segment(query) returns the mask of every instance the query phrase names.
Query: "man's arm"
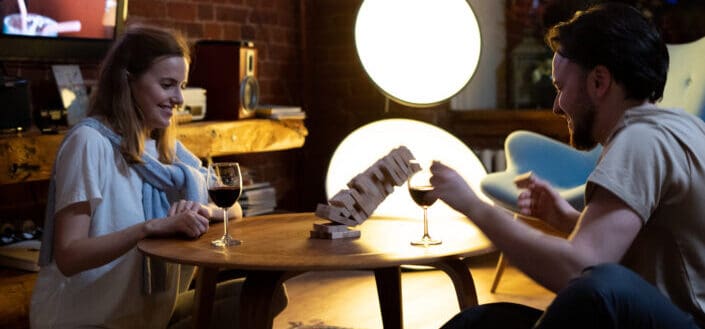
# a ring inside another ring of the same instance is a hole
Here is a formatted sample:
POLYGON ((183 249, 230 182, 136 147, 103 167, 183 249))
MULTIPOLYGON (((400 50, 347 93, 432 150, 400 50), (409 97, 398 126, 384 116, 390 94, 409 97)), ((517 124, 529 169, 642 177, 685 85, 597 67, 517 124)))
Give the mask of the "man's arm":
POLYGON ((437 191, 433 193, 452 207, 469 217, 504 254, 510 262, 542 285, 553 291, 557 291, 564 287, 570 280, 578 276, 585 267, 602 263, 620 261, 642 226, 642 221, 627 205, 610 192, 599 187, 593 192, 593 196, 581 215, 577 226, 569 240, 545 234, 519 221, 514 220, 507 212, 481 201, 456 172, 437 162, 432 169, 434 176, 432 182, 437 191))
POLYGON ((540 241, 534 244, 529 238, 524 243, 508 241, 506 249, 501 249, 512 263, 534 279, 552 291, 557 291, 561 289, 572 279, 579 276, 586 267, 604 263, 615 263, 620 261, 632 243, 642 226, 642 221, 637 214, 620 199, 605 189, 597 187, 590 202, 585 208, 581 215, 576 228, 568 240, 543 235, 540 241))

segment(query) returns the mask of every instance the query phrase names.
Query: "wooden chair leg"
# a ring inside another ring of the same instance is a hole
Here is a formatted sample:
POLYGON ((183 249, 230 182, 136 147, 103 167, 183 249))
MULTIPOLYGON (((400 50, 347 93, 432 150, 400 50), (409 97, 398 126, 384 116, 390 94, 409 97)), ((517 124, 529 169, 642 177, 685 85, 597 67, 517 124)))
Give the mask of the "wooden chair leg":
POLYGON ((490 292, 493 293, 495 292, 500 280, 506 266, 506 261, 504 257, 503 253, 500 253, 498 261, 496 267, 494 276, 491 287, 490 292))

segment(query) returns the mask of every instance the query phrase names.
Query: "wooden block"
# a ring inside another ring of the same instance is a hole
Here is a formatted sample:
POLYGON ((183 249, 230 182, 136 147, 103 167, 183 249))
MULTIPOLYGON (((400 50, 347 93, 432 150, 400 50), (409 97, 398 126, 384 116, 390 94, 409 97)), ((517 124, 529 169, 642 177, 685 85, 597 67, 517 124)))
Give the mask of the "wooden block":
POLYGON ((407 178, 413 173, 412 169, 411 169, 409 161, 402 156, 398 149, 395 149, 395 151, 390 153, 390 158, 394 160, 394 161, 398 166, 404 173, 407 178))
POLYGON ((394 187, 393 183, 388 181, 385 181, 381 183, 385 184, 384 185, 385 190, 390 194, 394 191, 394 187))
POLYGON ((411 152, 407 147, 402 145, 396 149, 396 153, 403 158, 406 162, 410 162, 411 160, 415 160, 415 158, 411 152))
POLYGON ((320 218, 327 219, 334 222, 350 226, 358 225, 358 222, 342 215, 343 210, 337 207, 325 204, 318 204, 315 214, 320 218))
POLYGON ((352 209, 350 210, 351 214, 350 219, 351 217, 356 224, 357 225, 362 224, 369 216, 360 210, 356 209, 352 209))
POLYGON ((370 176, 364 175, 358 175, 354 180, 353 184, 352 184, 354 188, 369 205, 372 211, 382 202, 387 195, 383 189, 374 182, 370 176))
POLYGON ((421 167, 419 163, 417 162, 410 162, 410 166, 412 170, 414 173, 420 171, 421 169, 421 167))
POLYGON ((358 230, 347 230, 349 231, 333 232, 328 232, 310 231, 310 237, 317 239, 333 239, 354 238, 358 238, 361 236, 361 232, 358 230))
POLYGON ((313 226, 314 231, 323 232, 335 232, 348 231, 349 229, 347 225, 336 223, 328 223, 322 224, 314 223, 313 226))
POLYGON ((374 204, 370 199, 368 195, 359 192, 351 188, 351 194, 356 202, 355 204, 355 208, 363 212, 365 216, 365 219, 370 216, 372 212, 373 212, 377 205, 374 204))
POLYGON ((369 175, 364 173, 356 176, 348 183, 349 187, 356 190, 361 194, 378 195, 382 196, 382 192, 379 189, 374 183, 369 175))
POLYGON ((395 185, 399 186, 403 185, 406 180, 405 176, 394 160, 386 157, 382 159, 381 167, 383 172, 387 172, 386 173, 388 177, 395 185))
POLYGON ((373 180, 377 180, 381 181, 384 180, 384 176, 380 169, 379 164, 377 161, 375 164, 374 164, 365 171, 373 180))
POLYGON ((329 201, 330 204, 333 205, 340 207, 343 207, 348 209, 352 209, 354 205, 355 201, 351 195, 350 194, 350 190, 344 189, 335 194, 329 201))
POLYGON ((384 197, 388 196, 390 194, 394 191, 393 184, 390 183, 383 179, 377 180, 379 179, 374 179, 373 181, 380 193, 384 195, 384 197))

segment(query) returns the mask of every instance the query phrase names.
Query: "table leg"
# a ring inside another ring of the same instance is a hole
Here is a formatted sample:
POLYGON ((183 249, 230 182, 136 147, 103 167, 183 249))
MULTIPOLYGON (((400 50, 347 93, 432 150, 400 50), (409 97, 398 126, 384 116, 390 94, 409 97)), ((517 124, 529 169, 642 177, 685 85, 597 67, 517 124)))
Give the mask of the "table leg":
POLYGON ((403 329, 403 323, 402 301, 401 278, 401 274, 400 267, 396 267, 375 269, 374 271, 380 307, 382 315, 383 328, 388 329, 403 329))
POLYGON ((195 292, 195 304, 193 317, 196 329, 209 328, 210 324, 217 281, 217 277, 219 270, 218 268, 200 267, 198 273, 195 292))
POLYGON ((272 302, 275 291, 278 286, 287 279, 293 277, 294 273, 278 271, 248 271, 247 276, 243 285, 241 294, 240 313, 240 327, 251 329, 271 329, 273 326, 272 302))
POLYGON ((460 308, 462 310, 469 307, 478 305, 478 302, 476 290, 470 269, 467 266, 460 258, 448 258, 441 261, 429 265, 444 271, 450 278, 454 285, 460 308))

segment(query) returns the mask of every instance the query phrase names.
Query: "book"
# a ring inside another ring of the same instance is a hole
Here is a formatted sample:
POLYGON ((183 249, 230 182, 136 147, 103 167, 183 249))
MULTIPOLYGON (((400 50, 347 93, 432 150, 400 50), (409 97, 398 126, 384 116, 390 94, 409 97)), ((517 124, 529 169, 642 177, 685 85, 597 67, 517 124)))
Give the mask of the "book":
POLYGON ((270 183, 268 182, 251 182, 253 183, 245 184, 243 186, 243 193, 246 191, 250 190, 257 189, 270 186, 270 183))
POLYGON ((274 207, 254 207, 252 208, 243 208, 243 216, 247 217, 271 213, 274 212, 274 207))
POLYGON ((243 209, 247 208, 260 207, 266 207, 275 208, 277 205, 276 200, 252 201, 253 202, 251 202, 247 200, 243 200, 239 201, 240 204, 243 209))
POLYGON ((22 270, 38 272, 39 271, 38 260, 41 241, 37 240, 25 240, 0 247, 0 266, 8 267, 22 270))
POLYGON ((277 120, 301 120, 306 118, 306 116, 305 112, 300 112, 296 113, 292 112, 293 113, 285 113, 273 114, 267 117, 270 119, 277 120))
POLYGON ((277 120, 298 119, 306 119, 306 114, 302 111, 301 107, 295 106, 268 105, 264 105, 259 107, 255 110, 255 114, 257 117, 266 118, 277 120))
POLYGON ((264 186, 264 187, 245 189, 244 188, 242 193, 240 199, 256 200, 271 199, 275 199, 276 191, 275 187, 271 186, 264 186))
POLYGON ((255 109, 255 114, 262 116, 270 116, 275 114, 290 113, 299 113, 303 112, 301 107, 295 106, 291 106, 269 105, 262 105, 255 109))
POLYGON ((272 204, 276 207, 276 189, 272 186, 268 186, 260 188, 247 190, 243 191, 240 197, 240 202, 241 206, 259 204, 272 204))

